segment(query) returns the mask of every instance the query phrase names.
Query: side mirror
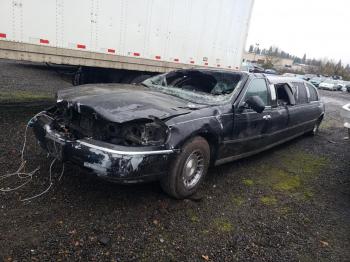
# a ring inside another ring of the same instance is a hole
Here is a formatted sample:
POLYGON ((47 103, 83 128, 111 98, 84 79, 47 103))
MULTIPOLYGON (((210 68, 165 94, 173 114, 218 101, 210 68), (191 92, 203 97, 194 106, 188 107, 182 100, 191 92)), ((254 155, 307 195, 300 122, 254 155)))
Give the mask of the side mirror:
POLYGON ((248 106, 258 113, 262 113, 264 111, 265 107, 264 101, 258 96, 250 96, 245 102, 248 106))

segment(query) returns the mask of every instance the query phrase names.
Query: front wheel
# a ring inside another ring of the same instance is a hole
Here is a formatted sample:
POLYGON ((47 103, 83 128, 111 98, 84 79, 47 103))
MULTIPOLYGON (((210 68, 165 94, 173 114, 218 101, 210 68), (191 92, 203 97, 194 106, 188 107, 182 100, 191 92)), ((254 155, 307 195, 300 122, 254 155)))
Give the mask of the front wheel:
POLYGON ((194 194, 203 180, 208 170, 210 159, 210 150, 209 146, 207 142, 204 138, 200 137, 195 137, 189 141, 183 146, 180 154, 175 158, 170 167, 170 173, 161 180, 161 185, 163 190, 171 196, 178 199, 182 199, 194 194))

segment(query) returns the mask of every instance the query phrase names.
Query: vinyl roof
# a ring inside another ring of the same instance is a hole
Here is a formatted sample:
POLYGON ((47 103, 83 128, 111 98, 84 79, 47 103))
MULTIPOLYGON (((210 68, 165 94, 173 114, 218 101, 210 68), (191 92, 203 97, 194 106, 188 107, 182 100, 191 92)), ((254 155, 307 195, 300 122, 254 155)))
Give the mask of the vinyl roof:
POLYGON ((272 75, 265 75, 268 80, 271 84, 280 84, 294 82, 298 82, 303 83, 306 81, 304 80, 299 78, 293 77, 287 77, 272 75))

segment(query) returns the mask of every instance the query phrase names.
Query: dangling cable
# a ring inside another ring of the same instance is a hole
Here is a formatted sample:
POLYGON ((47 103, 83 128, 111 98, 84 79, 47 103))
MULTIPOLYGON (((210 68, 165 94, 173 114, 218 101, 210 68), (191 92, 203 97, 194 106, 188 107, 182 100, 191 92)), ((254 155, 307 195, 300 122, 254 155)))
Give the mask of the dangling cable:
POLYGON ((49 172, 49 185, 45 190, 38 194, 31 197, 25 198, 26 199, 21 199, 21 201, 28 201, 36 198, 48 192, 52 186, 53 185, 52 178, 52 167, 56 160, 57 159, 53 159, 53 160, 50 165, 49 172))
MULTIPOLYGON (((24 172, 25 167, 27 162, 28 161, 24 160, 24 156, 27 140, 27 134, 28 128, 33 120, 34 119, 46 111, 41 111, 31 118, 28 122, 25 129, 23 147, 22 145, 21 154, 21 162, 18 168, 15 172, 0 176, 0 181, 13 176, 16 176, 21 179, 28 179, 20 185, 16 187, 12 188, 0 188, 1 193, 2 192, 8 192, 17 190, 21 188, 30 182, 35 174, 40 170, 40 166, 39 166, 30 172, 24 172)), ((49 180, 50 184, 49 185, 43 192, 32 197, 26 198, 20 201, 27 201, 33 199, 42 195, 49 191, 53 183, 52 180, 52 167, 57 159, 55 159, 51 162, 49 172, 50 173, 49 180)), ((64 173, 64 169, 65 167, 63 162, 61 173, 59 177, 60 181, 64 173)), ((55 151, 57 151, 56 148, 55 151)))
POLYGON ((26 163, 27 162, 24 158, 24 154, 26 146, 27 140, 27 134, 28 128, 33 119, 34 119, 43 113, 45 112, 41 111, 31 118, 27 123, 25 130, 24 136, 24 140, 21 152, 21 162, 19 167, 16 172, 0 176, 0 181, 6 178, 17 175, 19 179, 29 179, 20 185, 14 188, 9 188, 5 189, 0 187, 0 191, 5 192, 16 190, 22 187, 30 181, 35 173, 40 170, 40 166, 37 167, 37 168, 30 172, 24 172, 23 170, 25 169, 26 163))

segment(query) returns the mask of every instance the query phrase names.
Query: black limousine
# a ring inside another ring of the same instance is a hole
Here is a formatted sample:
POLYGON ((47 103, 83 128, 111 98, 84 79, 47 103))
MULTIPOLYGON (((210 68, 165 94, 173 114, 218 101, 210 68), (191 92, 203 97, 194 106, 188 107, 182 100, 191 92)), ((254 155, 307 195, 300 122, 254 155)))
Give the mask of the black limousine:
POLYGON ((149 78, 138 85, 114 84, 91 84, 58 91, 57 103, 52 107, 37 115, 31 123, 39 144, 55 158, 77 164, 92 171, 100 177, 120 183, 134 183, 152 180, 160 180, 163 190, 175 198, 185 198, 194 193, 204 178, 210 165, 217 165, 255 154, 306 133, 312 134, 316 133, 325 113, 324 105, 320 100, 316 88, 311 84, 300 79, 242 72, 202 69, 179 70, 149 78))

